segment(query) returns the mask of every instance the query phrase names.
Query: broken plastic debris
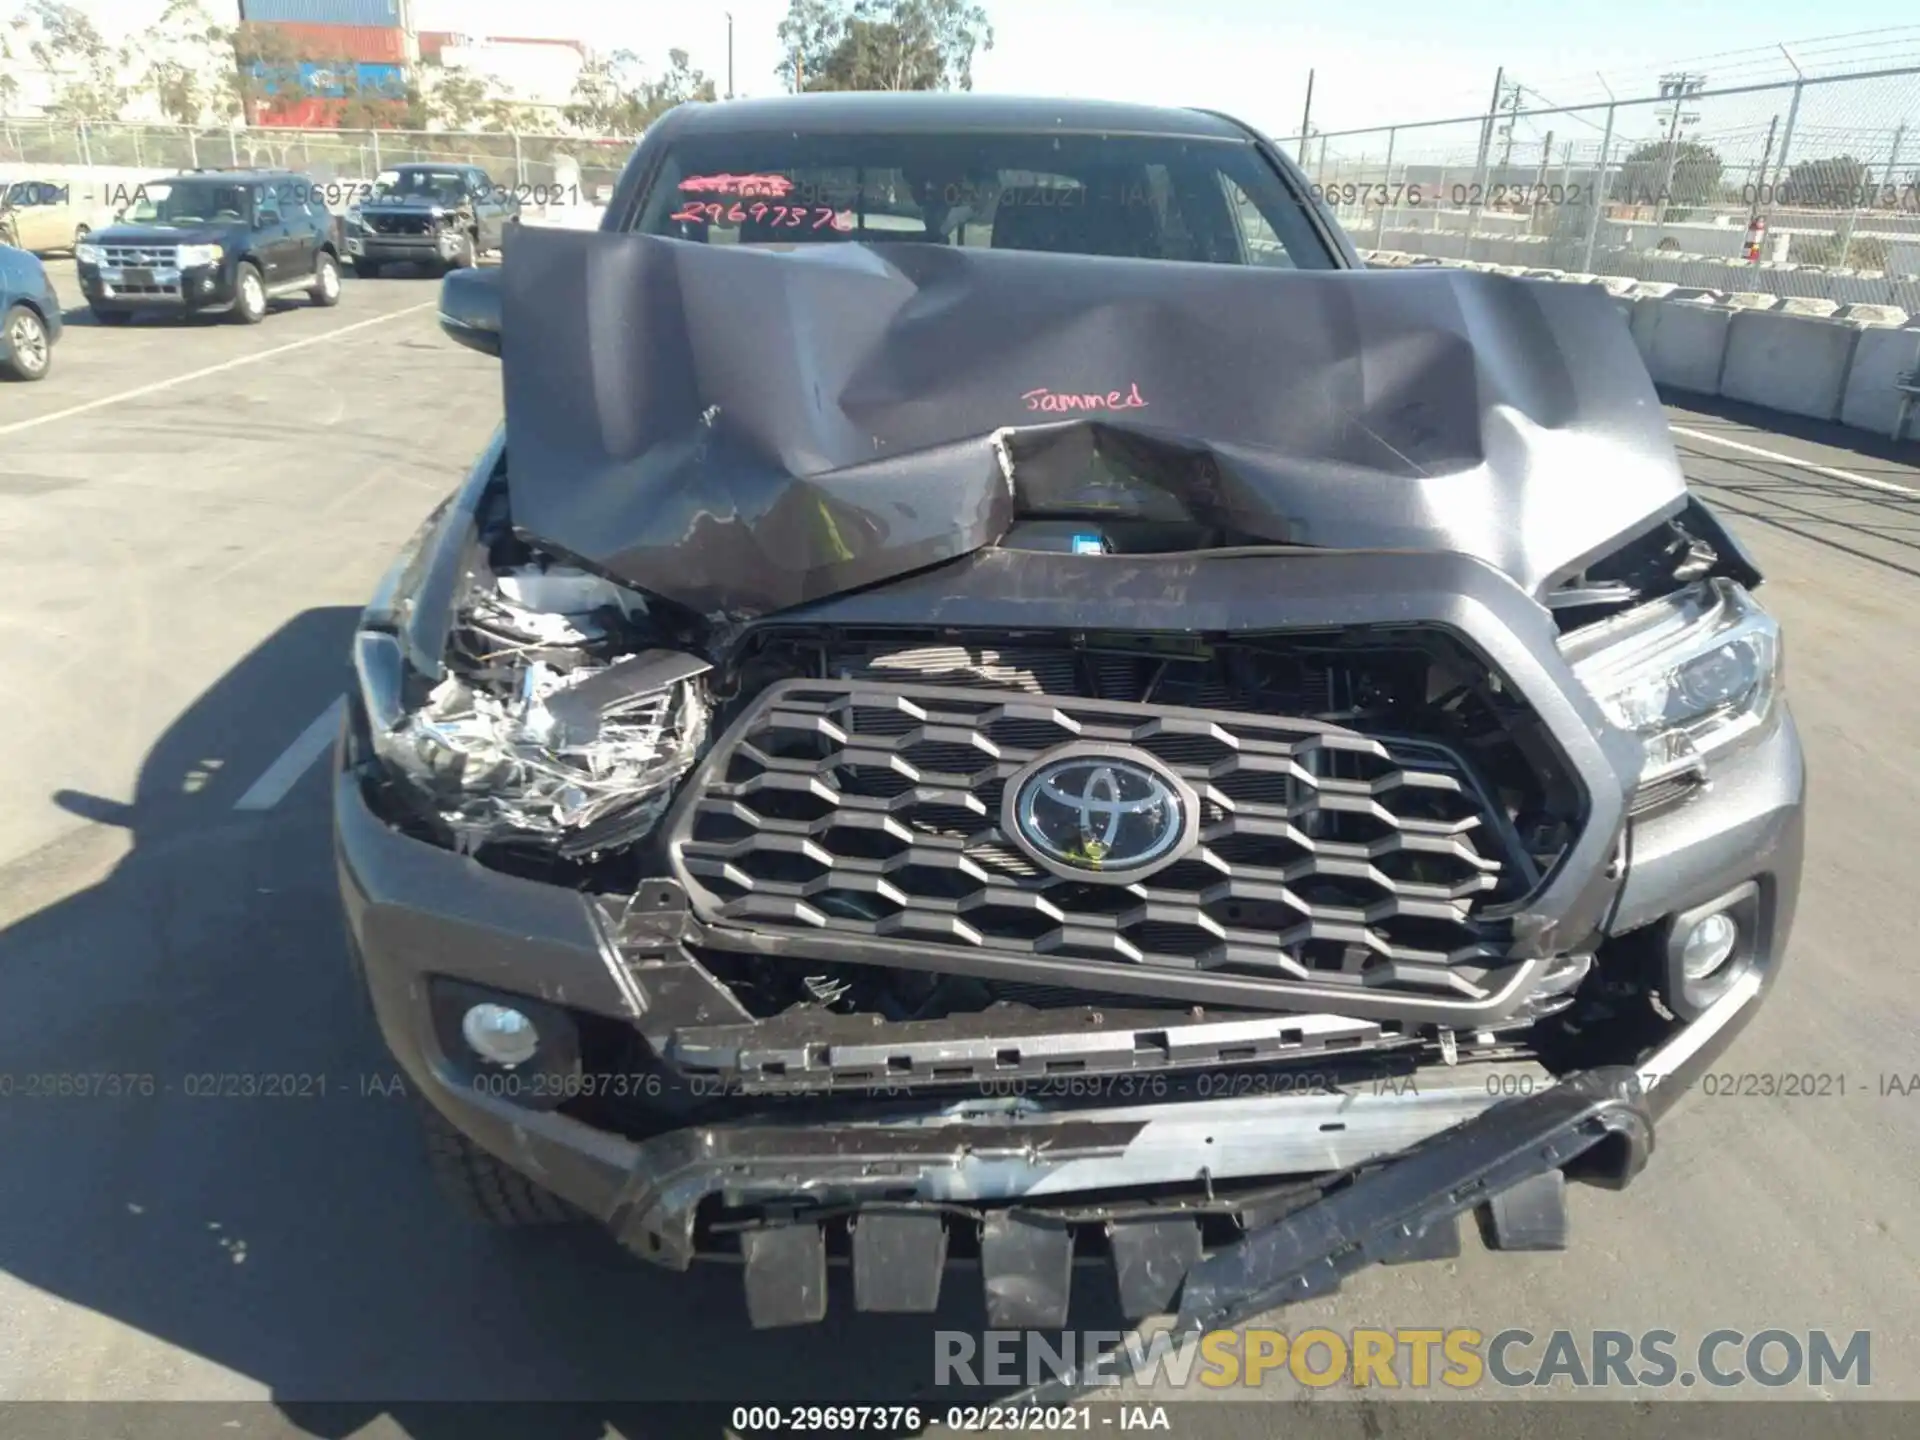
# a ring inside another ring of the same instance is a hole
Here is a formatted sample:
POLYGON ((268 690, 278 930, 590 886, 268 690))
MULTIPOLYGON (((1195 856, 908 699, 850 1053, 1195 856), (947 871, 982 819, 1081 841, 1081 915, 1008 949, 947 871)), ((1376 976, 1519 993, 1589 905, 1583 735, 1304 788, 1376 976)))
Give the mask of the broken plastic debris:
POLYGON ((587 665, 565 672, 537 660, 524 666, 516 691, 504 696, 473 688, 455 676, 443 680, 399 732, 405 763, 447 800, 441 815, 454 825, 555 835, 578 830, 631 807, 631 826, 652 825, 670 797, 672 783, 690 767, 707 733, 708 709, 702 686, 680 679, 647 693, 622 695, 604 708, 585 714, 554 710, 553 700, 636 658, 629 655, 609 666, 587 665))

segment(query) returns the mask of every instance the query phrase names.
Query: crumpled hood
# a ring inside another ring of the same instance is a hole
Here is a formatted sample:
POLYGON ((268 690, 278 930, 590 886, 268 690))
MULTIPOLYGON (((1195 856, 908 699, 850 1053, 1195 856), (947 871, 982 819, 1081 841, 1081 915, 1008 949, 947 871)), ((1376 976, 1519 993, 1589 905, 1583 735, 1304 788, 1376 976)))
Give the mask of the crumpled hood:
POLYGON ((741 248, 618 233, 512 227, 507 244, 502 319, 509 489, 514 526, 531 540, 708 616, 746 619, 901 575, 993 544, 1021 514, 1112 510, 1202 523, 1268 542, 1328 547, 1456 550, 1485 560, 1534 593, 1684 498, 1684 484, 1655 392, 1621 319, 1601 290, 1448 270, 1326 272, 1089 258, 905 243, 741 248), (1092 453, 1118 459, 1124 481, 1087 482, 1092 453))

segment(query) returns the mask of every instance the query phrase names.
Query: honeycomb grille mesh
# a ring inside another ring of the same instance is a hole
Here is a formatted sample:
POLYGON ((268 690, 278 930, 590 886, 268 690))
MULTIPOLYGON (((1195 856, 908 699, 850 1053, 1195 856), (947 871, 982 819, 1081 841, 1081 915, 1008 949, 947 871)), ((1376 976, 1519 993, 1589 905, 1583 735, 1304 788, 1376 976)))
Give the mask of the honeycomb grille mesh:
POLYGON ((784 681, 765 692, 718 742, 684 798, 674 840, 675 865, 706 922, 994 952, 1475 998, 1497 987, 1509 934, 1476 912, 1511 895, 1518 880, 1490 806, 1469 772, 1446 747, 1424 741, 1378 739, 1309 721, 1025 693, 862 681, 784 681), (1077 741, 1146 753, 1182 777, 1202 801, 1198 846, 1171 866, 1127 885, 1086 883, 1044 871, 999 826, 1007 780, 1044 753, 1077 741))

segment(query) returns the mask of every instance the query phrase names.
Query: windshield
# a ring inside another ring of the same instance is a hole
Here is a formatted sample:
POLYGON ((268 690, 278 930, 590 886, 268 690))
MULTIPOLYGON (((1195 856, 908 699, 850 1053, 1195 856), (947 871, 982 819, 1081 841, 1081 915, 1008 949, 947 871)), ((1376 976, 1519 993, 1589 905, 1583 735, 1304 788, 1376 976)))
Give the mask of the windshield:
POLYGON ((457 204, 466 196, 465 175, 453 170, 408 170, 383 172, 377 178, 372 191, 375 197, 414 198, 425 199, 444 204, 457 204))
POLYGON ((142 185, 126 213, 127 219, 136 223, 182 224, 245 220, 251 209, 246 185, 213 181, 176 181, 142 185))
POLYGON ((1189 138, 1042 134, 797 136, 790 134, 692 137, 672 148, 637 220, 640 232, 710 243, 810 243, 846 240, 931 242, 976 247, 1296 268, 1331 268, 1335 262, 1277 172, 1250 143, 1189 138))

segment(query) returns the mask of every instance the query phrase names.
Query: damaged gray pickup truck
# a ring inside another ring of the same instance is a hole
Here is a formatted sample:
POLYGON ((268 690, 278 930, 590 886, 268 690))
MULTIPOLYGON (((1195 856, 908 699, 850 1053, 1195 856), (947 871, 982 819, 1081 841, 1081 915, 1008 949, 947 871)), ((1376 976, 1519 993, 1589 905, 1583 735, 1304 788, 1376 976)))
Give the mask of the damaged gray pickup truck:
POLYGON ((1501 1248, 1564 1245, 1566 1177, 1623 1185, 1648 1161, 1656 1117, 1747 1020, 1781 964, 1800 880, 1805 777, 1755 565, 1683 479, 1655 391, 1602 291, 1441 269, 1370 274, 1286 157, 1238 122, 1206 113, 964 96, 853 95, 683 106, 647 131, 597 232, 514 228, 502 269, 454 274, 442 290, 446 331, 502 359, 505 424, 464 485, 420 530, 364 615, 335 785, 337 856, 353 948, 387 1045, 425 1098, 430 1155, 471 1207, 505 1224, 590 1216, 660 1266, 733 1260, 757 1325, 819 1321, 838 1269, 861 1310, 930 1312, 957 1261, 999 1328, 1063 1325, 1077 1261, 1111 1264, 1130 1315, 1176 1313, 1183 1334, 1330 1288, 1355 1265, 1454 1254, 1467 1212, 1501 1248))

